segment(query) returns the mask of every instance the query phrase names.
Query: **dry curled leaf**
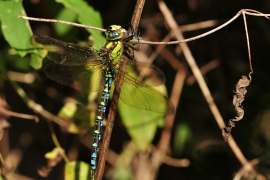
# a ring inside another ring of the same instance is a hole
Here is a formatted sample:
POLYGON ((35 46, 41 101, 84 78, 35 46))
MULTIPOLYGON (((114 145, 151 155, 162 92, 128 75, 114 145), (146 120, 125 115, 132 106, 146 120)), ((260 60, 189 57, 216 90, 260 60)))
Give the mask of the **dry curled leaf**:
POLYGON ((237 82, 236 87, 235 95, 233 97, 233 104, 235 107, 236 112, 237 114, 234 119, 230 119, 227 127, 225 127, 222 131, 222 135, 223 137, 225 142, 227 142, 229 137, 231 133, 232 128, 235 127, 235 122, 240 120, 242 119, 244 115, 244 111, 241 105, 244 100, 245 96, 245 95, 247 92, 246 87, 250 84, 250 80, 245 76, 241 76, 243 77, 237 82))

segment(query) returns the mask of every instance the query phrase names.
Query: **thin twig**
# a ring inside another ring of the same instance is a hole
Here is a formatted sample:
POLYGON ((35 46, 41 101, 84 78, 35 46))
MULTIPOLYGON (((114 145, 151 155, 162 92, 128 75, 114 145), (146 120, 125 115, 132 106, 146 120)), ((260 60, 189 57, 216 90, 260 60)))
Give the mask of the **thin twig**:
POLYGON ((176 44, 188 42, 199 39, 206 36, 211 34, 221 29, 226 26, 232 22, 242 14, 246 14, 256 16, 263 16, 269 19, 270 14, 264 14, 258 11, 257 11, 250 9, 242 9, 232 18, 225 23, 221 25, 214 29, 207 32, 191 38, 174 41, 166 42, 154 42, 142 40, 140 40, 140 43, 143 44, 176 44), (253 12, 255 13, 250 13, 253 12))
POLYGON ((219 23, 218 24, 219 20, 205 20, 207 21, 203 21, 189 24, 184 25, 180 25, 179 28, 179 29, 181 32, 185 32, 194 31, 207 28, 212 28, 213 26, 217 26, 219 23))
POLYGON ((104 32, 107 30, 105 29, 92 26, 85 25, 71 22, 69 22, 61 20, 49 19, 37 18, 29 17, 21 15, 18 15, 18 18, 21 18, 26 20, 39 21, 44 22, 57 23, 70 25, 79 27, 93 29, 98 30, 104 32))
MULTIPOLYGON (((147 62, 148 63, 153 63, 153 62, 165 47, 165 45, 159 45, 151 55, 148 59, 147 62)), ((166 42, 170 40, 171 38, 171 33, 169 33, 164 37, 166 38, 162 39, 162 42, 166 42)))
POLYGON ((214 29, 207 32, 191 38, 175 41, 165 42, 155 42, 140 40, 140 43, 143 44, 167 44, 165 45, 172 44, 176 44, 188 42, 199 39, 206 36, 211 34, 221 29, 226 26, 232 22, 241 15, 241 11, 239 11, 236 15, 225 23, 221 25, 214 29))
POLYGON ((34 120, 35 122, 39 122, 39 120, 38 116, 25 114, 21 113, 19 113, 7 110, 8 109, 0 108, 0 112, 7 115, 11 116, 25 119, 34 120))
POLYGON ((270 14, 265 14, 260 12, 256 10, 250 9, 243 9, 240 11, 242 11, 246 14, 256 16, 263 16, 268 19, 270 18, 267 16, 270 16, 270 14))
MULTIPOLYGON (((251 179, 256 179, 261 180, 259 179, 265 180, 265 176, 262 177, 264 178, 256 178, 256 177, 261 176, 263 176, 258 172, 250 172, 250 168, 245 166, 243 166, 235 175, 233 179, 234 180, 241 180, 241 179, 245 174, 250 173, 254 176, 253 178, 248 178, 251 179)), ((250 162, 250 163, 253 167, 260 163, 260 159, 256 158, 257 159, 254 159, 248 162, 250 162)), ((269 177, 268 178, 269 180, 269 177)))
MULTIPOLYGON (((208 73, 208 72, 216 68, 220 65, 220 60, 216 59, 213 60, 206 64, 200 67, 200 70, 203 76, 204 75, 208 73)), ((193 74, 185 80, 187 81, 185 82, 189 85, 192 85, 196 80, 196 79, 193 74)))
POLYGON ((163 160, 164 163, 170 166, 177 167, 188 167, 190 164, 190 160, 186 159, 176 159, 169 156, 166 156, 166 154, 163 160))
MULTIPOLYGON (((217 25, 217 20, 209 20, 207 21, 206 21, 190 24, 179 26, 179 29, 181 32, 185 32, 197 30, 201 29, 206 28, 212 27, 217 25)), ((148 57, 147 63, 152 63, 164 48, 165 48, 166 44, 159 44, 156 49, 154 53, 153 52, 149 58, 148 57)), ((169 41, 173 36, 173 34, 171 30, 162 40, 161 42, 169 42, 169 41)))
MULTIPOLYGON (((63 149, 60 144, 57 138, 54 130, 53 125, 51 121, 46 121, 48 122, 49 130, 50 130, 52 139, 54 143, 57 148, 63 149)), ((67 156, 64 151, 61 153, 61 154, 65 162, 65 163, 69 163, 69 160, 67 156)))
POLYGON ((249 63, 250 67, 249 77, 250 79, 249 79, 251 83, 251 73, 252 75, 253 71, 251 57, 250 47, 249 38, 247 26, 246 17, 244 12, 242 13, 243 15, 244 23, 246 35, 247 44, 248 50, 249 63))

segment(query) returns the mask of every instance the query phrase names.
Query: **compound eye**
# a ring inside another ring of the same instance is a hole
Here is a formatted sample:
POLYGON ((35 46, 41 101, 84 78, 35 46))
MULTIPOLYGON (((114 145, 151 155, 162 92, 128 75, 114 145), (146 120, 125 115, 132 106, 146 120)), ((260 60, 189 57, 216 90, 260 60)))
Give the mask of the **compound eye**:
POLYGON ((116 31, 112 33, 111 33, 109 38, 112 39, 113 39, 117 38, 120 34, 120 33, 116 31))

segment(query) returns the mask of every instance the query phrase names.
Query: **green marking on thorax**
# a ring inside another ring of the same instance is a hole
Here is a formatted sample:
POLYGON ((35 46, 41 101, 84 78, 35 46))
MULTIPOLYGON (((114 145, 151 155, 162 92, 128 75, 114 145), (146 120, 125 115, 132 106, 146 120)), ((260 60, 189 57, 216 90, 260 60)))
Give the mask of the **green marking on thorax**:
POLYGON ((109 52, 110 57, 109 57, 111 61, 113 61, 115 63, 119 62, 120 58, 121 60, 122 52, 122 43, 119 41, 113 41, 115 42, 111 41, 113 42, 107 42, 107 45, 106 43, 105 47, 108 51, 113 45, 114 47, 110 53, 109 52))

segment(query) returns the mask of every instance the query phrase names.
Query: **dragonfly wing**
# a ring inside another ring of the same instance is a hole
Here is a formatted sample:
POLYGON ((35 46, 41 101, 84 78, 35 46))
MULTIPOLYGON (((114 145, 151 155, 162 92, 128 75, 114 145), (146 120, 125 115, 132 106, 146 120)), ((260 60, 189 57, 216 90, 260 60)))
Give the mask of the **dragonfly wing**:
POLYGON ((51 60, 57 63, 62 65, 71 66, 84 65, 92 61, 97 60, 99 56, 98 56, 97 52, 98 51, 93 48, 88 46, 84 46, 70 43, 63 42, 47 36, 41 35, 34 35, 32 38, 32 43, 35 48, 35 43, 37 43, 42 44, 44 48, 48 51, 47 57, 51 60))
POLYGON ((132 61, 128 60, 128 61, 125 71, 126 69, 126 74, 128 74, 130 76, 151 86, 157 86, 165 83, 165 78, 164 74, 160 69, 153 65, 145 63, 132 61))
POLYGON ((102 66, 103 65, 98 62, 93 62, 86 65, 76 66, 64 66, 59 64, 53 63, 48 64, 45 68, 45 74, 50 78, 61 84, 69 86, 80 91, 86 92, 87 93, 96 91, 100 90, 103 86, 105 82, 105 72, 102 66))
POLYGON ((175 111, 174 105, 172 103, 167 97, 152 87, 140 81, 135 79, 131 76, 127 74, 120 78, 123 78, 123 82, 121 91, 120 96, 120 98, 124 103, 128 105, 139 109, 151 111, 164 114, 173 114, 175 111))

